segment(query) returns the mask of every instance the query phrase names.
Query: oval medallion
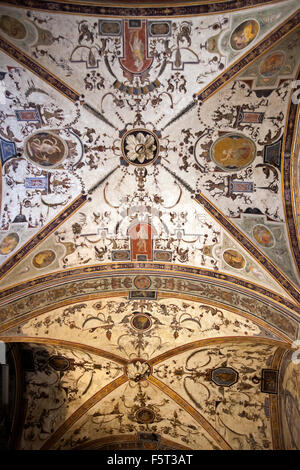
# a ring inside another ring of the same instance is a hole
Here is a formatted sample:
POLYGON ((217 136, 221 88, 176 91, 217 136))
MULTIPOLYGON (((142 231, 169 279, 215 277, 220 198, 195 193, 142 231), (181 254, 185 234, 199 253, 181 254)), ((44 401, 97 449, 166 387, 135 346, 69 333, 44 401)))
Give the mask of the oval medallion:
POLYGON ((231 134, 231 133, 220 137, 211 145, 210 154, 211 158, 217 166, 226 171, 237 171, 246 167, 252 163, 256 156, 256 147, 253 141, 249 138, 240 134, 231 134))
POLYGON ((48 266, 55 260, 56 256, 55 252, 51 250, 45 250, 40 252, 35 255, 32 262, 35 268, 44 268, 48 266))
POLYGON ((285 56, 283 52, 278 51, 271 54, 266 57, 261 63, 259 68, 259 72, 262 76, 266 78, 271 77, 277 74, 280 70, 284 64, 285 60, 285 56))
POLYGON ((151 327, 152 323, 150 316, 146 314, 138 312, 134 312, 133 317, 131 320, 131 324, 135 329, 145 331, 149 329, 151 327))
POLYGON ((70 365, 70 363, 68 359, 62 356, 57 356, 52 356, 50 357, 48 362, 49 364, 54 370, 59 371, 64 371, 68 369, 70 365))
POLYGON ((268 228, 263 225, 258 224, 253 227, 253 236, 258 243, 262 246, 268 248, 272 247, 276 244, 275 243, 274 237, 272 233, 268 228))
POLYGON ((6 255, 11 253, 17 246, 19 242, 19 236, 18 234, 13 232, 5 236, 2 240, 0 244, 0 254, 2 255, 6 255))
POLYGON ((45 169, 46 168, 53 168, 59 165, 64 160, 68 153, 68 148, 66 142, 56 134, 49 131, 37 131, 26 139, 24 145, 24 149, 25 155, 30 162, 45 169))
POLYGON ((224 251, 223 256, 224 261, 230 266, 235 269, 242 269, 244 268, 246 263, 245 259, 241 253, 236 250, 232 249, 228 249, 224 251))
POLYGON ((249 45, 256 37, 259 31, 259 24, 256 20, 253 19, 245 21, 235 28, 230 38, 230 45, 234 51, 238 51, 243 49, 249 45))
POLYGON ((0 30, 2 31, 10 37, 14 39, 21 40, 25 38, 27 33, 25 26, 17 19, 13 17, 6 15, 2 15, 0 18, 0 30))

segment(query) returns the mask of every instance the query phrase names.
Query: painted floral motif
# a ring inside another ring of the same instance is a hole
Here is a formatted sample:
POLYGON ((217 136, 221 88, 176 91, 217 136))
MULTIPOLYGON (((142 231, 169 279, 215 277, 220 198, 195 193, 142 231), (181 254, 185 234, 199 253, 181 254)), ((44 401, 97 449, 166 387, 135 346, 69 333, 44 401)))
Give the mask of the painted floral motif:
POLYGON ((140 361, 136 360, 138 361, 133 361, 127 365, 127 375, 129 379, 135 381, 133 382, 138 382, 146 378, 150 375, 151 371, 151 369, 148 363, 140 361))
POLYGON ((145 164, 149 163, 155 158, 157 151, 157 146, 155 142, 154 136, 147 132, 140 132, 136 133, 131 133, 125 137, 124 141, 125 147, 125 155, 127 160, 136 164, 145 164))

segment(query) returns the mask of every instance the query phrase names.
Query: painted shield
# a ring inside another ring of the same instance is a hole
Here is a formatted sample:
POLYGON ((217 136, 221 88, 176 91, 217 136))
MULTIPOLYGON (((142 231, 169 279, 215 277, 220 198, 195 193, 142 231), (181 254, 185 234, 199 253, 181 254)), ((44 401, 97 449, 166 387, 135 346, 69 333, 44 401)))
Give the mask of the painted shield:
POLYGON ((256 156, 256 147, 254 142, 249 138, 240 134, 226 134, 215 141, 211 147, 210 152, 211 159, 213 160, 216 165, 226 171, 237 171, 246 167, 252 163, 256 156))
POLYGON ((243 49, 249 45, 257 36, 259 31, 259 25, 257 21, 253 19, 242 22, 235 30, 234 30, 230 38, 230 44, 232 48, 237 51, 243 49))
POLYGON ((56 134, 49 131, 38 131, 28 137, 25 141, 24 148, 25 154, 29 161, 43 168, 50 168, 58 166, 65 158, 68 153, 68 148, 66 142, 56 134))

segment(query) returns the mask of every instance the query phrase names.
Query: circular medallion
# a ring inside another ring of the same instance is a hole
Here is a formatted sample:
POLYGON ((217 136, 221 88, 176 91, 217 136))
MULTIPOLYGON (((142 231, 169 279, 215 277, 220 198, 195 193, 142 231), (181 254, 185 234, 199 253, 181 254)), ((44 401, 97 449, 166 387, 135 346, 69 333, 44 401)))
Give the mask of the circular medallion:
POLYGON ((146 276, 140 275, 142 276, 137 276, 134 280, 134 284, 137 289, 142 289, 140 290, 148 289, 151 285, 151 279, 147 276, 146 276))
POLYGON ((146 314, 138 312, 134 312, 133 315, 132 319, 130 321, 131 324, 134 329, 139 330, 145 331, 151 328, 152 324, 152 322, 150 316, 146 314))
POLYGON ((68 369, 70 365, 70 363, 68 359, 62 356, 51 356, 48 362, 49 364, 54 370, 59 371, 64 371, 68 369))
POLYGON ((220 367, 218 368, 213 370, 211 376, 212 381, 217 385, 222 386, 226 386, 228 387, 232 385, 238 381, 238 372, 233 369, 229 367, 220 367))
POLYGON ((137 422, 143 424, 150 424, 154 422, 155 418, 155 414, 153 410, 149 408, 141 408, 136 411, 135 416, 137 422))
POLYGON ((265 58, 261 63, 259 68, 259 72, 262 76, 266 78, 271 77, 275 75, 279 72, 285 61, 285 55, 282 51, 278 51, 272 53, 265 58))
POLYGON ((19 242, 19 236, 18 234, 13 232, 14 233, 10 233, 3 238, 0 244, 0 254, 3 255, 7 255, 11 253, 17 246, 19 242))
POLYGON ((259 31, 259 24, 256 20, 252 19, 251 20, 247 20, 242 23, 238 26, 235 29, 231 35, 230 40, 230 45, 234 51, 238 51, 243 49, 249 45, 256 37, 259 31))
POLYGON ((53 168, 59 165, 64 160, 68 153, 68 148, 65 141, 55 133, 48 131, 37 131, 26 139, 24 145, 24 151, 27 158, 30 162, 45 169, 46 168, 53 168))
POLYGON ((228 249, 224 251, 223 256, 224 261, 230 266, 235 269, 242 269, 244 268, 246 263, 245 259, 241 253, 236 250, 232 249, 228 249))
POLYGON ((211 158, 217 166, 226 171, 237 171, 243 169, 253 162, 256 156, 256 147, 253 141, 249 138, 240 134, 227 134, 217 139, 211 146, 210 153, 211 158))
POLYGON ((141 359, 135 359, 128 363, 128 364, 126 368, 126 373, 129 379, 135 382, 139 382, 146 379, 150 376, 151 372, 151 366, 145 361, 141 359))
POLYGON ((253 236, 258 243, 262 246, 268 248, 272 248, 275 244, 275 242, 274 237, 272 233, 268 228, 263 225, 258 224, 253 227, 253 236))
POLYGON ((51 250, 45 250, 40 252, 35 255, 32 262, 34 266, 35 267, 41 269, 39 268, 44 268, 48 266, 55 260, 56 256, 55 252, 51 250))
POLYGON ((155 133, 145 129, 134 129, 127 132, 123 135, 121 143, 121 148, 124 159, 129 163, 138 166, 143 166, 148 165, 154 162, 157 158, 159 154, 159 142, 158 138, 155 133))

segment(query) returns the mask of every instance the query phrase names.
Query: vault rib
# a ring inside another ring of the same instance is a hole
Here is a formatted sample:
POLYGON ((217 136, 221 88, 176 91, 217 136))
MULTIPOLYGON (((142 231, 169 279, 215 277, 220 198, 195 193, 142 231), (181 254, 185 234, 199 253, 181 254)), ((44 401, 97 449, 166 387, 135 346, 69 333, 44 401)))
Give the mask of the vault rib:
MULTIPOLYGON (((270 419, 272 436, 273 450, 280 450, 284 448, 282 441, 282 431, 280 427, 279 410, 279 394, 273 395, 275 394, 269 394, 270 406, 270 419)), ((286 350, 279 347, 275 352, 272 360, 271 369, 279 370, 284 354, 286 350)))
POLYGON ((80 95, 74 90, 67 85, 67 84, 57 77, 47 69, 42 66, 23 51, 18 48, 0 35, 0 49, 6 54, 18 62, 29 70, 34 74, 40 79, 41 79, 53 88, 62 94, 68 99, 75 103, 75 102, 79 100, 80 95))
POLYGON ((36 234, 28 241, 13 255, 4 263, 0 269, 0 279, 2 278, 12 269, 28 255, 32 250, 36 248, 38 244, 45 240, 48 237, 62 224, 70 217, 87 202, 87 196, 82 194, 74 200, 62 211, 51 221, 36 234))
POLYGON ((289 279, 287 279, 277 267, 251 242, 249 238, 245 235, 228 219, 202 194, 197 194, 195 199, 238 243, 270 274, 285 290, 289 294, 296 300, 299 305, 300 301, 300 292, 289 279))
MULTIPOLYGON (((299 235, 299 226, 297 230, 294 204, 293 203, 293 180, 292 176, 293 166, 293 161, 295 157, 293 150, 295 151, 294 143, 297 136, 297 127, 295 124, 297 121, 297 115, 299 118, 300 105, 294 104, 292 101, 293 94, 291 94, 287 115, 286 123, 284 131, 284 135, 282 153, 282 196, 284 209, 289 242, 295 263, 295 264, 300 275, 300 264, 299 235)), ((299 67, 296 80, 299 80, 300 76, 300 69, 299 67)))
POLYGON ((215 2, 211 1, 203 0, 195 4, 195 1, 186 1, 178 0, 174 1, 168 0, 160 2, 151 2, 151 0, 142 4, 142 10, 135 7, 141 7, 141 2, 136 1, 135 4, 131 2, 125 1, 116 3, 112 1, 89 2, 88 6, 79 2, 74 3, 61 0, 42 2, 38 0, 5 0, 3 3, 14 7, 46 11, 53 13, 63 13, 79 15, 87 14, 90 16, 113 16, 120 17, 142 16, 146 15, 152 17, 170 15, 175 17, 177 16, 194 15, 192 16, 232 12, 243 10, 250 10, 256 7, 275 4, 281 0, 252 0, 250 6, 248 0, 239 0, 238 6, 235 0, 219 0, 215 2))
POLYGON ((179 346, 175 348, 165 352, 153 358, 148 361, 152 367, 162 362, 187 351, 203 347, 204 346, 215 344, 226 344, 231 342, 242 343, 248 343, 248 342, 261 344, 263 343, 271 345, 277 345, 285 350, 292 350, 291 343, 285 343, 280 341, 267 338, 244 336, 228 336, 226 337, 210 338, 199 340, 179 346))
POLYGON ((107 359, 125 366, 128 362, 127 360, 119 356, 104 350, 80 343, 60 339, 52 338, 48 338, 24 336, 0 336, 0 340, 7 343, 25 343, 48 344, 62 346, 66 348, 78 349, 78 350, 94 354, 100 357, 107 359))
MULTIPOLYGON (((11 286, 0 291, 0 300, 9 298, 12 294, 22 297, 26 294, 34 294, 36 290, 41 291, 44 284, 51 282, 51 285, 46 285, 44 290, 65 284, 65 278, 69 282, 80 281, 115 275, 121 275, 130 273, 136 275, 142 272, 146 274, 159 275, 162 273, 166 275, 171 274, 175 277, 188 277, 192 280, 198 276, 202 278, 207 278, 216 284, 224 280, 236 288, 241 286, 241 289, 250 289, 260 295, 268 297, 269 299, 287 307, 289 309, 300 314, 300 307, 297 302, 293 302, 272 291, 253 282, 244 280, 233 275, 193 266, 183 266, 174 264, 170 265, 159 265, 155 263, 146 262, 142 263, 136 262, 130 262, 125 265, 115 263, 99 265, 93 265, 86 268, 74 268, 70 270, 59 271, 22 282, 11 286), (23 292, 32 288, 31 292, 23 292)), ((0 305, 8 304, 8 300, 3 300, 0 305)), ((16 297, 9 300, 11 301, 16 300, 16 297)))
POLYGON ((183 398, 161 381, 152 375, 146 380, 167 395, 188 413, 195 419, 216 442, 223 450, 233 450, 229 445, 215 429, 208 421, 183 398))
POLYGON ((300 18, 300 9, 291 15, 268 34, 258 43, 230 66, 221 74, 209 84, 204 89, 197 93, 198 99, 200 102, 204 102, 212 96, 227 84, 234 78, 235 78, 251 64, 279 42, 285 37, 291 34, 299 26, 300 18))
POLYGON ((170 121, 167 122, 161 130, 164 130, 183 116, 197 105, 197 100, 201 104, 206 101, 242 72, 252 63, 272 48, 285 37, 289 35, 298 27, 300 19, 300 10, 297 11, 279 25, 275 30, 273 30, 268 34, 257 44, 250 49, 250 50, 240 57, 222 73, 214 79, 202 90, 195 94, 194 99, 181 110, 177 115, 172 117, 170 121))
POLYGON ((46 450, 53 449, 58 440, 90 409, 97 403, 107 396, 110 393, 128 381, 128 377, 124 374, 107 385, 97 392, 74 412, 54 433, 50 438, 41 448, 40 450, 46 450))

